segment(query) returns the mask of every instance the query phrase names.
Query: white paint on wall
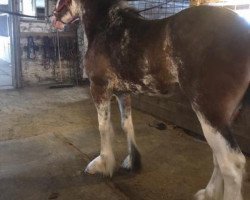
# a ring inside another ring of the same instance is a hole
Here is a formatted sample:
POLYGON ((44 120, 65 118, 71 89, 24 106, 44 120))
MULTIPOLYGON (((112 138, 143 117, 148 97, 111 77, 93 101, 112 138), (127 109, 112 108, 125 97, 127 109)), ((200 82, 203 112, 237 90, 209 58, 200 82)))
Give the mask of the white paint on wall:
POLYGON ((10 37, 6 37, 0 36, 0 59, 1 59, 9 63, 11 62, 11 58, 10 45, 10 37))

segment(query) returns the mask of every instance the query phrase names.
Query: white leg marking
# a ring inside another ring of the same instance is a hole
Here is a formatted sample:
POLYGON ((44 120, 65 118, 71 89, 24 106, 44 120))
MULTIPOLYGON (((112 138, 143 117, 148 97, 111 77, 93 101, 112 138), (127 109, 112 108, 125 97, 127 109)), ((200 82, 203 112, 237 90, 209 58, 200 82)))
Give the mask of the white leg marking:
POLYGON ((128 116, 124 118, 122 118, 122 127, 127 136, 128 148, 129 155, 126 158, 123 162, 122 165, 122 167, 129 170, 132 169, 132 145, 134 145, 137 149, 136 141, 135 143, 134 129, 132 119, 131 112, 129 112, 128 116))
POLYGON ((99 129, 101 137, 101 150, 100 155, 91 162, 90 162, 85 171, 86 172, 91 174, 100 173, 104 175, 107 175, 112 176, 115 165, 115 160, 112 148, 112 139, 114 134, 112 126, 110 120, 110 102, 103 104, 97 106, 98 115, 99 127, 99 129))
POLYGON ((246 161, 244 155, 239 151, 234 150, 229 146, 227 142, 220 133, 220 132, 211 126, 199 112, 196 112, 200 122, 206 139, 208 143, 212 149, 216 159, 217 159, 220 170, 224 180, 224 195, 223 200, 242 200, 241 190, 242 184, 243 175, 245 163, 246 161))
POLYGON ((132 168, 132 160, 131 155, 128 155, 123 162, 121 166, 122 166, 122 168, 129 170, 132 168))
POLYGON ((136 149, 137 147, 135 137, 133 124, 131 110, 131 103, 130 96, 126 95, 121 95, 123 96, 117 97, 117 98, 121 115, 121 123, 123 131, 125 132, 127 136, 128 146, 128 150, 129 154, 123 162, 122 165, 122 167, 129 170, 132 169, 132 147, 133 149, 132 144, 136 149))
POLYGON ((213 155, 214 165, 214 170, 211 178, 206 188, 201 190, 196 193, 195 198, 198 200, 222 200, 223 198, 223 188, 224 184, 222 175, 216 158, 213 155))

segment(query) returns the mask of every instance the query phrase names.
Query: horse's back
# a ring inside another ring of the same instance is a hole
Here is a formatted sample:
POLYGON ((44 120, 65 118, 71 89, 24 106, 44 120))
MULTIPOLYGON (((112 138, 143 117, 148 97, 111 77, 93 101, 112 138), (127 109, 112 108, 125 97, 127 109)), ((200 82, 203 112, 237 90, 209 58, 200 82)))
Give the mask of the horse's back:
MULTIPOLYGON (((175 42, 179 43, 174 45, 184 45, 180 46, 184 52, 187 48, 192 49, 192 53, 197 59, 197 55, 204 53, 204 51, 211 47, 212 48, 219 45, 221 47, 228 47, 228 51, 239 50, 244 49, 243 55, 246 50, 244 47, 249 47, 250 43, 250 28, 246 21, 242 18, 232 11, 227 9, 209 6, 200 6, 187 9, 177 14, 172 18, 171 23, 170 29, 172 33, 172 37, 175 42)), ((224 53, 226 49, 222 49, 224 53)), ((209 49, 212 50, 218 50, 216 49, 209 49)))

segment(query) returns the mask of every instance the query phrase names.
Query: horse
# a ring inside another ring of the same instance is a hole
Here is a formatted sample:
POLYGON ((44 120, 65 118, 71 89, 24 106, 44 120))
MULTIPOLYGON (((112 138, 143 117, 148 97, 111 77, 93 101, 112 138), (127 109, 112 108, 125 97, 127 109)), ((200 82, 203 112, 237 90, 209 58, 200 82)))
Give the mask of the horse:
POLYGON ((250 79, 250 29, 246 21, 233 12, 227 9, 209 6, 201 6, 188 8, 168 18, 157 20, 148 20, 139 15, 137 10, 129 7, 125 0, 58 0, 51 20, 54 27, 62 30, 66 24, 70 23, 79 17, 84 26, 88 42, 88 48, 85 58, 86 71, 90 81, 90 91, 97 110, 101 142, 100 155, 90 162, 84 171, 89 174, 95 174, 100 173, 107 176, 112 176, 115 166, 115 160, 112 148, 113 129, 110 120, 110 104, 112 96, 116 97, 119 105, 121 116, 121 125, 127 136, 128 146, 128 155, 122 163, 122 167, 128 170, 137 171, 141 166, 141 156, 135 138, 131 112, 131 103, 130 94, 140 94, 169 95, 172 85, 177 84, 190 103, 199 120, 205 137, 213 153, 214 170, 211 179, 206 187, 196 193, 195 198, 199 200, 243 200, 241 192, 244 168, 246 160, 232 133, 231 125, 242 103, 249 87, 250 79))

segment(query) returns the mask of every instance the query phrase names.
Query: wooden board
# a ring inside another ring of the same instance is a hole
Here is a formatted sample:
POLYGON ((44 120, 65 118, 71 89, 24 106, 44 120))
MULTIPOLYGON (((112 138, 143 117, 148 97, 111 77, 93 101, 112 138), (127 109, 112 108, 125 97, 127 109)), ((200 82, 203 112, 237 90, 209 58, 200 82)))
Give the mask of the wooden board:
MULTIPOLYGON (((176 88, 175 92, 172 96, 168 97, 158 97, 141 95, 133 96, 133 107, 140 110, 150 114, 164 121, 170 121, 178 126, 191 131, 198 134, 203 135, 199 122, 187 99, 180 92, 179 88, 176 88)), ((238 117, 236 119, 233 125, 233 130, 236 138, 240 146, 243 151, 250 154, 250 102, 243 106, 238 117)))

